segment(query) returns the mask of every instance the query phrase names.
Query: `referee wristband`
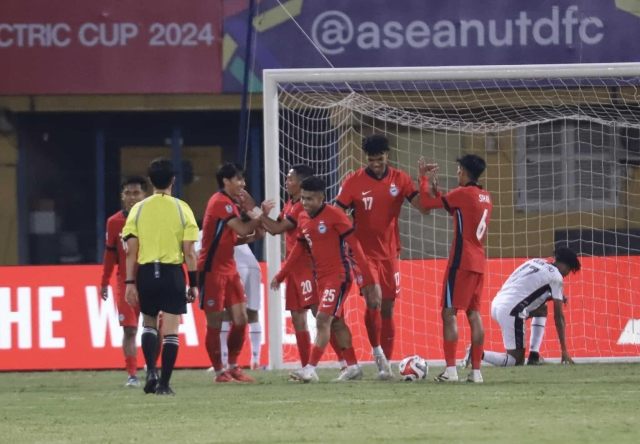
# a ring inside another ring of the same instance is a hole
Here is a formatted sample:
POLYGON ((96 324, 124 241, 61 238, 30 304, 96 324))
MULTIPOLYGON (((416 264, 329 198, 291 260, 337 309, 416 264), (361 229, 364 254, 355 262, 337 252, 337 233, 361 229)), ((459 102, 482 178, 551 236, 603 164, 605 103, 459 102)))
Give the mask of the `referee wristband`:
POLYGON ((189 283, 189 287, 194 288, 192 287, 197 287, 197 271, 189 271, 188 274, 189 283))
POLYGON ((135 280, 131 279, 132 280, 125 280, 124 283, 127 284, 135 284, 135 280))
POLYGON ((260 217, 263 213, 261 209, 257 206, 250 210, 257 216, 255 217, 260 217))

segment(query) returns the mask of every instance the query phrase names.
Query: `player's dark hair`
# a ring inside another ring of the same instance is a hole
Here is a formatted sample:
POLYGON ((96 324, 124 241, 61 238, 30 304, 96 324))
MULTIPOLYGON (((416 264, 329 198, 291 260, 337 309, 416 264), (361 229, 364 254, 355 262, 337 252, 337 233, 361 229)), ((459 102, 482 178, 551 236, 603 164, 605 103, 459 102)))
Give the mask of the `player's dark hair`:
POLYGON ((292 169, 296 174, 297 178, 301 181, 309 177, 314 175, 314 171, 313 168, 307 165, 302 164, 298 164, 291 167, 291 171, 292 169))
POLYGON ((316 192, 320 192, 325 193, 326 185, 323 179, 317 176, 309 176, 302 181, 301 185, 301 189, 305 191, 316 192))
POLYGON ((566 264, 569 268, 572 273, 577 273, 581 268, 581 264, 575 252, 573 252, 570 248, 566 247, 559 247, 554 251, 553 255, 556 262, 560 262, 566 264))
POLYGON ((220 166, 216 172, 216 177, 219 188, 221 191, 224 187, 224 183, 223 179, 228 179, 230 180, 237 176, 244 176, 244 168, 240 164, 236 163, 229 162, 225 162, 220 166))
POLYGON ((127 185, 132 185, 139 184, 141 189, 144 191, 148 190, 147 189, 147 182, 143 177, 139 176, 132 176, 122 181, 121 186, 121 190, 122 192, 127 185))
POLYGON ((148 176, 153 186, 157 189, 162 190, 168 188, 171 184, 172 180, 175 176, 175 172, 173 162, 167 158, 157 158, 151 162, 148 168, 148 176))
POLYGON ((362 149, 366 155, 370 156, 382 154, 390 150, 389 145, 388 139, 386 137, 378 135, 371 135, 363 138, 362 145, 362 149))
POLYGON ((470 180, 474 182, 477 182, 479 178, 486 168, 486 164, 485 160, 481 157, 477 155, 473 154, 466 154, 460 158, 456 159, 460 166, 465 169, 470 180))

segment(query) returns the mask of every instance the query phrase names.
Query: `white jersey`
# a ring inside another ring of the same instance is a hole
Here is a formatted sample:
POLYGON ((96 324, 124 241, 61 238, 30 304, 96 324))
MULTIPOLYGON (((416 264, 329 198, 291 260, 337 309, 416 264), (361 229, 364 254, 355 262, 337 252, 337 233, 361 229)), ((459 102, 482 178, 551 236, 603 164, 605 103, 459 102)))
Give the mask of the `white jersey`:
MULTIPOLYGON (((250 248, 246 243, 242 245, 238 245, 234 247, 234 259, 236 262, 236 268, 253 268, 260 269, 260 266, 258 262, 250 248)), ((196 255, 200 255, 199 254, 202 248, 202 240, 203 234, 201 230, 199 233, 199 240, 195 243, 195 247, 196 255)))
POLYGON ((512 273, 492 302, 492 309, 503 311, 508 311, 510 315, 525 318, 533 311, 551 299, 563 300, 563 277, 557 268, 543 259, 533 259, 524 263, 512 273))

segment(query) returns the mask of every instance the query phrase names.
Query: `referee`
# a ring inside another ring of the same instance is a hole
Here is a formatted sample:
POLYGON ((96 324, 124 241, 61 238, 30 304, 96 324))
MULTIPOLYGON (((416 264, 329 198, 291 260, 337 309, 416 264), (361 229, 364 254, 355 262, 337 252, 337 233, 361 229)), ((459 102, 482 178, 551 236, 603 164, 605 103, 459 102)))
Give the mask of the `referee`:
POLYGON ((186 203, 170 195, 175 179, 174 165, 167 157, 152 160, 148 169, 148 177, 153 187, 153 195, 136 204, 129 213, 122 235, 127 245, 126 268, 126 290, 125 297, 128 303, 133 305, 139 300, 143 320, 142 347, 147 369, 145 392, 160 395, 175 395, 168 384, 176 361, 179 345, 178 334, 180 315, 186 313, 186 304, 195 300, 198 296, 196 272, 197 266, 194 244, 198 239, 198 228, 192 211, 186 203), (163 314, 164 338, 162 352, 162 371, 159 379, 156 364, 158 341, 158 315, 161 310, 163 314), (189 278, 189 289, 185 292, 186 284, 182 265, 185 261, 187 265, 189 278), (139 265, 136 274, 136 261, 139 265))

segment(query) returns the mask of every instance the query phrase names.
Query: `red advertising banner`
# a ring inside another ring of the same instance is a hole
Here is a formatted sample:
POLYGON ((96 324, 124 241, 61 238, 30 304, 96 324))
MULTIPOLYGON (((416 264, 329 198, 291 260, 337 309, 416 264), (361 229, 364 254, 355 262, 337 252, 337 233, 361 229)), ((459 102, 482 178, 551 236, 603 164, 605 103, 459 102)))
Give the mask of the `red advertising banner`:
MULTIPOLYGON (((121 349, 122 334, 113 297, 103 302, 98 293, 101 265, 82 266, 0 267, 0 370, 97 369, 125 367, 121 349)), ((575 357, 620 358, 640 355, 640 257, 613 257, 609 258, 582 258, 583 271, 566 279, 565 292, 569 301, 565 311, 569 352, 575 357)), ((394 359, 417 353, 431 360, 443 358, 441 347, 440 292, 446 260, 401 261, 402 292, 395 311, 397 329, 394 359)), ((178 367, 206 367, 210 365, 204 346, 205 324, 203 313, 193 303, 181 322, 178 367)), ((482 311, 486 332, 486 349, 503 350, 501 333, 489 314, 490 301, 507 277, 524 259, 489 260, 482 311)), ((364 303, 354 288, 346 303, 347 321, 354 335, 354 345, 361 361, 371 361, 371 356, 363 320, 364 303)), ((283 336, 285 362, 295 364, 298 358, 290 317, 284 315, 283 336)), ((559 357, 559 347, 552 317, 547 321, 547 331, 541 352, 545 357, 559 357)), ((263 331, 262 365, 268 363, 267 309, 261 313, 263 331)), ((460 334, 460 359, 470 337, 463 314, 459 316, 460 334)), ((250 346, 248 340, 241 357, 241 364, 248 364, 250 346)), ((334 360, 335 356, 328 350, 324 359, 334 360)), ((263 263, 263 287, 266 274, 263 263)))
POLYGON ((170 0, 139 0, 134 3, 115 0, 88 1, 71 3, 58 0, 4 0, 0 9, 0 95, 42 94, 165 93, 220 93, 222 89, 221 65, 222 49, 223 2, 219 0, 191 0, 187 5, 170 0))

